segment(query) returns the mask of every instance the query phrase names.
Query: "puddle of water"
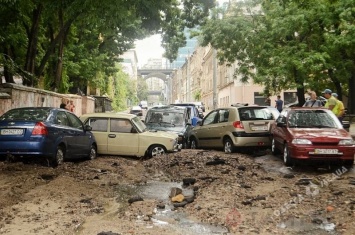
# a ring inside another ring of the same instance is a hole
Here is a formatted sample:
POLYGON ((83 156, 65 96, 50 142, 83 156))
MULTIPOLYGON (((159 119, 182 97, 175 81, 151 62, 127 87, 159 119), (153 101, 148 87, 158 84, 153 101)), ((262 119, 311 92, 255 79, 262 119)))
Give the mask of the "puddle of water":
POLYGON ((277 225, 280 228, 295 231, 300 233, 300 234, 304 233, 305 234, 315 234, 319 235, 326 234, 331 234, 335 235, 337 234, 335 230, 335 224, 322 221, 324 222, 321 224, 312 223, 298 218, 291 218, 277 225))
POLYGON ((174 182, 163 182, 156 181, 152 182, 147 182, 147 184, 138 186, 141 195, 145 198, 150 199, 154 199, 158 200, 162 202, 166 205, 165 209, 155 209, 155 214, 150 218, 155 226, 167 226, 172 229, 182 234, 187 235, 220 235, 227 234, 229 230, 225 227, 208 225, 210 224, 199 223, 189 218, 189 216, 185 213, 174 210, 172 210, 173 206, 170 204, 170 200, 169 196, 171 191, 171 188, 176 187, 181 188, 183 192, 183 195, 193 195, 193 189, 182 188, 182 183, 174 182))

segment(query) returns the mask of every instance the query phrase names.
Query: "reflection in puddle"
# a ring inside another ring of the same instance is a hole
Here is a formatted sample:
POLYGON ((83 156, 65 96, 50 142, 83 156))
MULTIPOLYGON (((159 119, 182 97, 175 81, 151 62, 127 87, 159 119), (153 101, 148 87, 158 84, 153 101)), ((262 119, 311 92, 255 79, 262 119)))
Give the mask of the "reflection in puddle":
POLYGON ((214 226, 207 224, 199 223, 189 218, 189 215, 185 213, 176 210, 172 210, 173 206, 170 204, 170 200, 169 196, 170 194, 171 188, 176 187, 181 188, 184 195, 192 195, 194 190, 181 187, 183 183, 171 182, 161 182, 148 182, 147 184, 139 186, 139 190, 143 198, 150 199, 155 199, 166 204, 165 209, 155 209, 155 213, 152 217, 151 220, 154 226, 168 226, 174 230, 182 234, 187 235, 220 235, 227 234, 229 230, 225 227, 219 226, 214 226))
POLYGON ((297 232, 301 234, 315 234, 319 235, 326 234, 337 234, 335 231, 335 224, 333 223, 324 222, 324 221, 320 224, 312 223, 302 219, 296 218, 291 218, 279 224, 278 225, 279 228, 286 229, 289 231, 293 231, 297 232))

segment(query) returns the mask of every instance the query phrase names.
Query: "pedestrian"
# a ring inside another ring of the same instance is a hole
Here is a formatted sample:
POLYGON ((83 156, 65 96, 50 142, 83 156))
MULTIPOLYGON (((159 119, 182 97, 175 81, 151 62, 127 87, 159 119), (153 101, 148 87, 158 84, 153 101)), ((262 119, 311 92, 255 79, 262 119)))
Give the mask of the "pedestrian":
POLYGON ((271 101, 270 96, 266 96, 268 97, 265 99, 265 102, 266 106, 271 106, 271 101))
POLYGON ((337 106, 338 110, 337 111, 337 115, 338 119, 342 122, 344 114, 345 114, 345 109, 344 105, 342 101, 338 99, 338 94, 336 93, 332 93, 332 95, 337 101, 337 106))
POLYGON ((61 103, 60 106, 61 109, 66 109, 66 104, 65 103, 61 103))
POLYGON ((72 99, 71 101, 70 99, 69 103, 68 108, 69 111, 74 112, 75 110, 75 106, 72 99))
POLYGON ((312 91, 310 93, 310 99, 306 101, 304 105, 302 106, 305 107, 321 107, 323 106, 321 101, 317 98, 316 92, 312 91))
POLYGON ((338 116, 338 103, 336 98, 332 96, 332 91, 330 89, 326 89, 322 92, 323 96, 327 99, 327 101, 324 107, 330 110, 337 116, 338 116))
POLYGON ((283 100, 281 100, 281 96, 279 94, 277 97, 277 100, 275 100, 276 104, 275 105, 275 109, 276 107, 278 111, 281 112, 283 108, 283 100))

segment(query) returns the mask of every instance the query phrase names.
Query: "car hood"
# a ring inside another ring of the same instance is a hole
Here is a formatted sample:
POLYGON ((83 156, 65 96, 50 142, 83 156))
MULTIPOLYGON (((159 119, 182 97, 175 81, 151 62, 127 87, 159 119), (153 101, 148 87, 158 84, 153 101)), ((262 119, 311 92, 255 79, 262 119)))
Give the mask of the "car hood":
POLYGON ((164 138, 172 138, 174 139, 178 137, 178 135, 176 133, 164 131, 157 131, 149 130, 142 133, 142 134, 146 136, 157 138, 157 137, 164 138))
POLYGON ((147 125, 147 129, 151 131, 167 131, 176 133, 180 133, 185 131, 185 127, 183 126, 174 126, 176 127, 170 126, 161 126, 157 125, 151 126, 147 125))
POLYGON ((339 139, 347 138, 351 137, 349 133, 344 129, 330 128, 311 128, 305 129, 293 128, 289 128, 289 131, 291 135, 295 138, 303 138, 310 139, 327 137, 339 139))

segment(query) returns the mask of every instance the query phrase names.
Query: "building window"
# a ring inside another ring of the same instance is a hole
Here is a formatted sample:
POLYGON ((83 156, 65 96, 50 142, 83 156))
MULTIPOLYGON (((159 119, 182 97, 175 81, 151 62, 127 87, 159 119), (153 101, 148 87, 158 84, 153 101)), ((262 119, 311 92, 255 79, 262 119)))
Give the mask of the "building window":
POLYGON ((284 92, 284 105, 288 105, 287 104, 296 102, 298 100, 297 97, 297 93, 295 92, 284 92))
POLYGON ((258 92, 254 92, 254 104, 260 105, 262 106, 266 105, 265 102, 265 98, 263 94, 264 93, 258 92))

